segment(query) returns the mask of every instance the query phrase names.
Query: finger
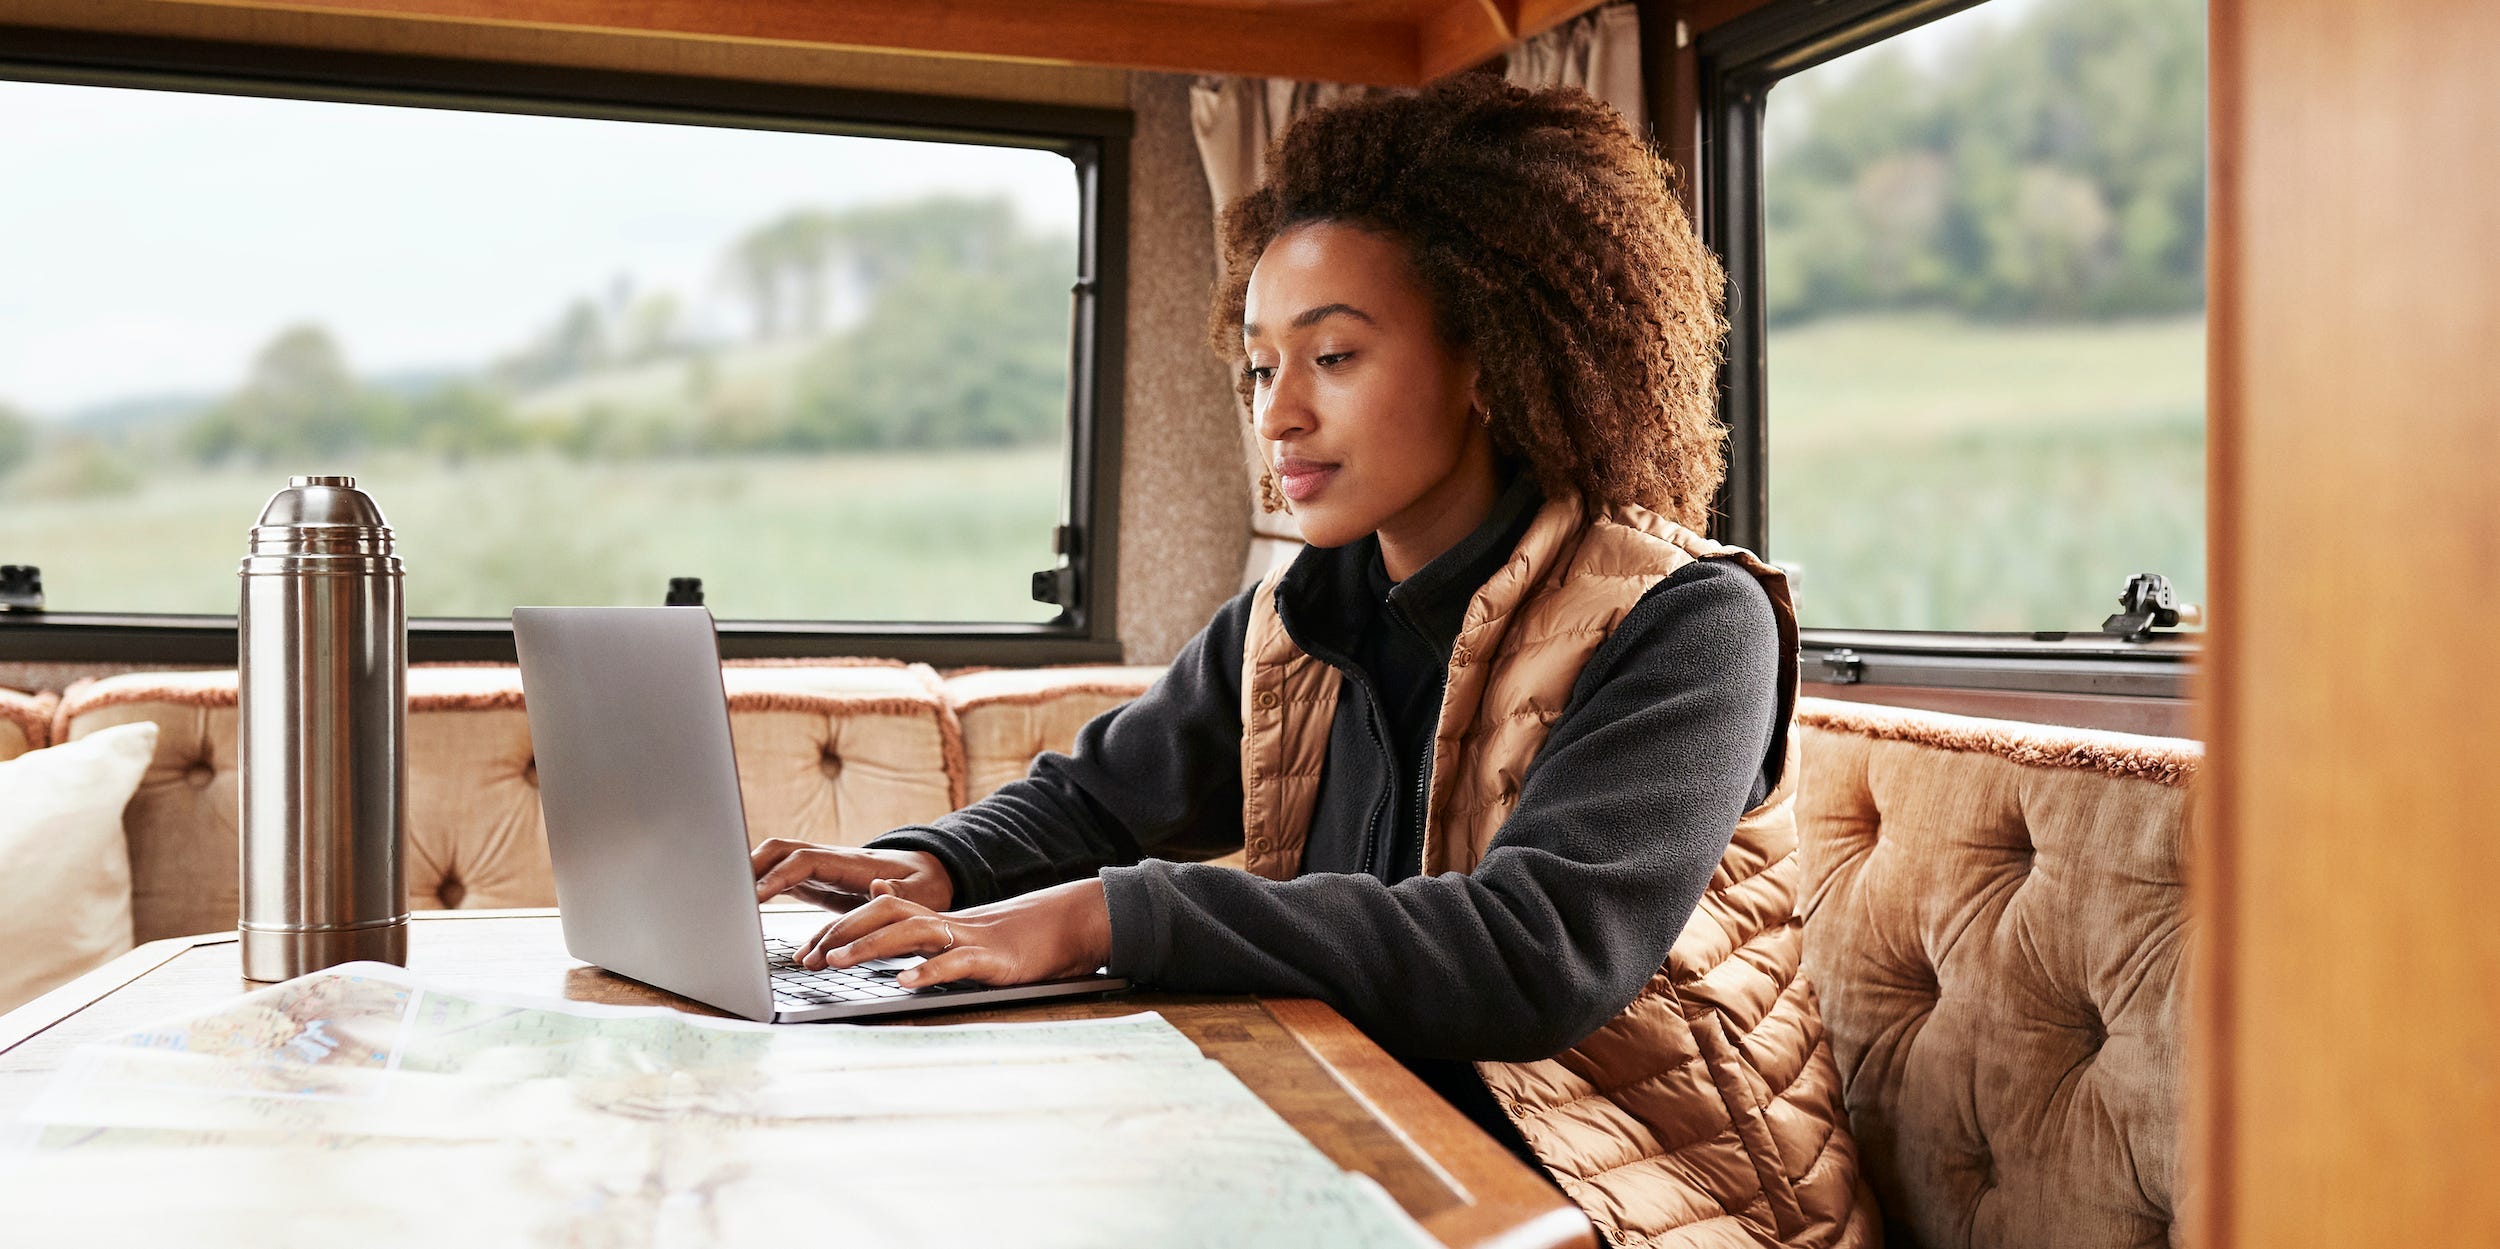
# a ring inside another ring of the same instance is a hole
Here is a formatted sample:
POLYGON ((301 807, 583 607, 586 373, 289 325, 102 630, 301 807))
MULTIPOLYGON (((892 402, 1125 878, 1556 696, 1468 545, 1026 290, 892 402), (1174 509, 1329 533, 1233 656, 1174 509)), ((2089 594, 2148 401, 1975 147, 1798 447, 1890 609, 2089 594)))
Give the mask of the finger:
MULTIPOLYGON (((759 901, 771 898, 790 889, 809 878, 808 856, 818 848, 794 844, 756 870, 756 888, 759 901)), ((757 857, 761 858, 764 848, 759 848, 757 857)))
POLYGON ((900 919, 837 946, 828 953, 827 963, 832 966, 847 967, 870 960, 919 954, 932 956, 948 951, 948 946, 971 934, 960 925, 923 910, 919 914, 900 919))
POLYGON ((879 878, 871 882, 870 889, 871 896, 879 896, 898 895, 899 891, 894 884, 891 878, 879 878))
POLYGON ((803 960, 811 958, 810 967, 820 967, 831 960, 834 951, 867 935, 908 919, 928 914, 926 909, 899 897, 890 895, 874 898, 828 925, 802 955, 803 960))
POLYGON ((1015 978, 1006 958, 1001 952, 986 947, 959 945, 956 949, 932 956, 919 965, 902 972, 896 977, 897 983, 908 989, 965 980, 991 985, 1016 983, 1015 978))
POLYGON ((868 882, 870 867, 849 851, 836 847, 805 846, 790 853, 757 881, 758 900, 767 899, 807 883, 814 883, 842 892, 863 893, 868 882))
POLYGON ((775 837, 766 839, 755 846, 751 852, 751 865, 756 876, 760 877, 772 866, 794 851, 812 847, 811 843, 775 837))

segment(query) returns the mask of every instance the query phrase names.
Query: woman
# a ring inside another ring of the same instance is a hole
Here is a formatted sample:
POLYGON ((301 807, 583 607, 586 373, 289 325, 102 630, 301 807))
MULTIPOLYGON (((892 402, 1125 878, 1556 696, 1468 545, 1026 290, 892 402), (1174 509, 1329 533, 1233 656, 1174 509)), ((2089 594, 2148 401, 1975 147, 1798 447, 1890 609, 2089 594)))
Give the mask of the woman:
POLYGON ((1213 335, 1233 359, 1270 469, 1263 494, 1295 513, 1309 545, 1292 564, 1227 603, 1146 694, 1086 725, 1070 755, 1044 754, 1025 778, 961 812, 848 849, 769 841, 755 852, 759 892, 859 904, 801 952, 810 966, 925 953, 907 985, 969 979, 1001 985, 1109 969, 1160 988, 1312 996, 1327 1001, 1520 1155, 1541 1165, 1620 1243, 1686 1226, 1746 1243, 1859 1244, 1867 1222, 1810 991, 1797 974, 1786 727, 1794 692, 1794 623, 1779 573, 1696 536, 1722 472, 1714 408, 1721 274, 1671 198, 1664 167, 1613 111, 1578 92, 1533 92, 1469 77, 1311 114, 1278 141, 1265 185, 1229 209, 1213 335), (1677 942, 1717 872, 1725 877, 1697 937, 1677 942), (1249 870, 1172 859, 1236 846, 1249 870))

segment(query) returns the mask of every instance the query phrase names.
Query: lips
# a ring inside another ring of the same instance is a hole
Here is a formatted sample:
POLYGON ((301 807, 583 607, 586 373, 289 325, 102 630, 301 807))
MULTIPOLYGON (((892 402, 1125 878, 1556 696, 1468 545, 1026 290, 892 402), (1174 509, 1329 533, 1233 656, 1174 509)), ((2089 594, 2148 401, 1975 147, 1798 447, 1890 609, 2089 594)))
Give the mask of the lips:
POLYGON ((1275 465, 1281 488, 1287 498, 1297 502, 1308 500, 1321 491, 1340 469, 1340 465, 1293 456, 1279 458, 1275 465))

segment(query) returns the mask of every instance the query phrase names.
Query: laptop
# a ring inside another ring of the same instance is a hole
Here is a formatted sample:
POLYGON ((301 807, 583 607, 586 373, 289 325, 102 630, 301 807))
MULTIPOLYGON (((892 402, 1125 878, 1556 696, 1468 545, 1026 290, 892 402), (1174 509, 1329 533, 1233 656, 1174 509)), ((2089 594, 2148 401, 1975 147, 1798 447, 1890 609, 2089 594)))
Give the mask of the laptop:
POLYGON ((714 622, 702 607, 522 608, 511 613, 564 936, 572 957, 748 1019, 773 1022, 834 1021, 1121 990, 1127 981, 1105 975, 997 988, 966 981, 908 990, 893 979, 922 958, 880 960, 849 969, 806 970, 788 956, 834 916, 821 909, 767 912, 758 907, 714 622))

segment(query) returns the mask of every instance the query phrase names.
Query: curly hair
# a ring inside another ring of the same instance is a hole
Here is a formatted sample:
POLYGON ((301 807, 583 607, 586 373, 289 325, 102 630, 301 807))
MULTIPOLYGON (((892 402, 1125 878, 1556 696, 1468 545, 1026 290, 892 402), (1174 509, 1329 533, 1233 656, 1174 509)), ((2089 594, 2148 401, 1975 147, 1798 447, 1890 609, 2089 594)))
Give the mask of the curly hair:
MULTIPOLYGON (((1576 89, 1533 91, 1470 73, 1418 90, 1380 94, 1316 111, 1295 122, 1267 151, 1265 183, 1227 208, 1221 222, 1224 271, 1209 319, 1210 343, 1238 367, 1244 356, 1241 332, 1249 274, 1270 242, 1303 224, 1340 221, 1401 240, 1449 345, 1475 349, 1495 449, 1527 463, 1547 492, 1575 491, 1594 506, 1635 502, 1700 531, 1725 469, 1715 383, 1725 331, 1721 267, 1694 233, 1673 193, 1670 169, 1611 107, 1576 89)), ((1237 386, 1247 406, 1252 384, 1237 368, 1237 386)))

